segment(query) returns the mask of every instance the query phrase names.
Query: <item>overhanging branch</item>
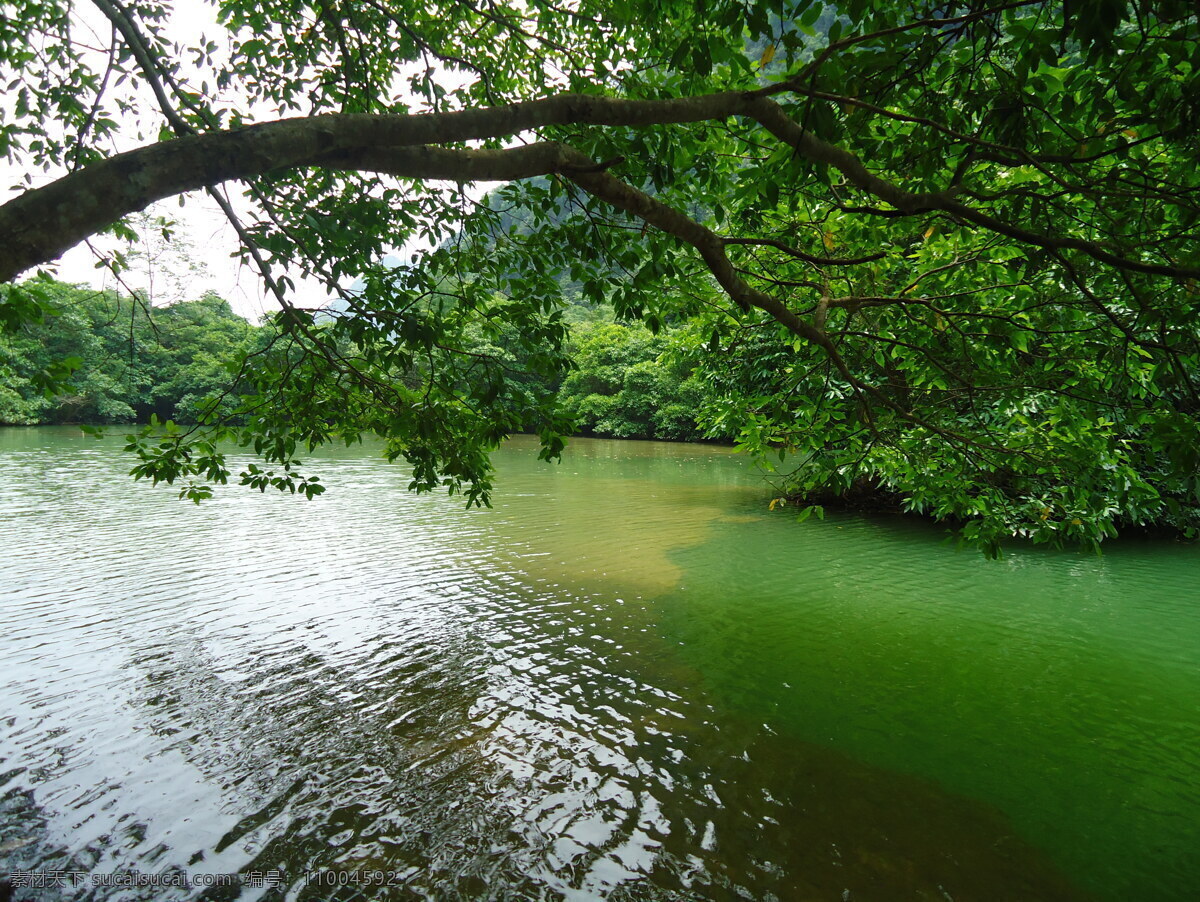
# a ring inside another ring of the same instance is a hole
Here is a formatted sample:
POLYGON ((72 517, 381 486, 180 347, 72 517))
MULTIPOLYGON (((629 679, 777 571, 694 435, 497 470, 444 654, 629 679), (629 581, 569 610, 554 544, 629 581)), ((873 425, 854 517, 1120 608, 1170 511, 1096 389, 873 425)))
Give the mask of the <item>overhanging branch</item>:
POLYGON ((984 213, 956 200, 952 192, 914 193, 871 172, 853 153, 815 137, 795 122, 765 92, 729 92, 663 100, 635 100, 568 94, 504 106, 406 116, 358 114, 335 114, 281 120, 245 128, 185 136, 115 156, 21 195, 0 208, 0 282, 9 281, 27 269, 54 259, 70 247, 122 217, 166 197, 231 180, 248 179, 271 172, 316 165, 366 169, 417 178, 447 178, 459 181, 508 180, 512 157, 486 157, 499 151, 474 150, 465 156, 445 157, 446 145, 474 140, 503 138, 547 126, 576 125, 643 127, 744 117, 756 121, 807 160, 832 166, 851 184, 902 211, 935 209, 1021 242, 1053 250, 1076 250, 1117 268, 1179 278, 1200 278, 1200 268, 1134 260, 1117 254, 1095 242, 1069 237, 1042 235, 984 213), (412 168, 401 173, 386 156, 396 148, 419 148, 409 159, 412 168), (453 159, 462 163, 456 172, 433 176, 453 159))

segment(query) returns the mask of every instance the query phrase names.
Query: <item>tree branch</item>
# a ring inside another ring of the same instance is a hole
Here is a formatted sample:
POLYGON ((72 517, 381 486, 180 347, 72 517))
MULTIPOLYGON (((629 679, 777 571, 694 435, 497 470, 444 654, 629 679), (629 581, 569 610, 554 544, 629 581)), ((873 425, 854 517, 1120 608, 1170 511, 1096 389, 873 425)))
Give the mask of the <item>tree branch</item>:
MULTIPOLYGON (((545 126, 575 124, 638 127, 706 121, 738 116, 752 118, 807 160, 833 166, 853 185, 905 212, 928 209, 940 210, 1021 242, 1053 250, 1077 250, 1117 268, 1175 277, 1200 278, 1200 268, 1151 263, 1122 257, 1089 240, 1037 234, 955 201, 952 192, 915 193, 871 173, 853 153, 817 138, 792 120, 779 105, 760 92, 728 92, 664 100, 634 100, 567 94, 503 106, 414 115, 333 114, 280 120, 244 128, 181 137, 111 157, 22 195, 0 207, 0 282, 10 281, 26 269, 50 261, 86 237, 162 198, 235 179, 247 179, 275 171, 340 162, 342 169, 390 149, 506 137, 545 126)), ((494 151, 474 151, 460 158, 465 168, 442 176, 421 175, 440 158, 432 146, 409 161, 416 167, 403 173, 384 167, 375 170, 410 177, 440 177, 459 181, 511 179, 506 166, 482 156, 494 151)), ((591 159, 579 165, 597 166, 591 159)))

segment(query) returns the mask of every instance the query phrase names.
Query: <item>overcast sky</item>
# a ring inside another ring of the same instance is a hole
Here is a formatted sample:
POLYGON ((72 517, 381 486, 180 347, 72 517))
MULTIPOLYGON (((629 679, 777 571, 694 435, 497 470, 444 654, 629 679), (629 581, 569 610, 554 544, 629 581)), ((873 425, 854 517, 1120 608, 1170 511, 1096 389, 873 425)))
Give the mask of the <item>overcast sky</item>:
MULTIPOLYGON (((176 197, 150 207, 146 214, 165 217, 176 222, 175 247, 155 247, 157 260, 149 261, 144 254, 122 278, 129 288, 150 292, 155 305, 186 298, 197 297, 210 289, 228 300, 237 312, 253 320, 278 306, 268 297, 255 270, 231 256, 238 248, 236 235, 215 203, 201 191, 187 195, 182 209, 176 197), (187 260, 200 265, 195 271, 188 267, 187 260)), ((64 281, 102 288, 122 288, 106 269, 96 269, 97 256, 92 248, 102 252, 129 248, 111 237, 100 237, 72 249, 53 266, 45 267, 64 281)), ((200 0, 177 0, 166 34, 185 44, 196 41, 201 34, 219 42, 224 31, 216 24, 214 8, 200 0)), ((46 183, 62 173, 29 172, 0 158, 0 203, 25 189, 24 178, 32 175, 34 186, 46 183)), ((95 32, 95 45, 108 46, 110 31, 107 21, 88 4, 75 4, 80 18, 78 34, 86 35, 89 28, 95 32)), ((297 286, 292 300, 300 306, 320 307, 330 299, 321 284, 301 279, 298 273, 288 273, 297 286)), ((132 132, 119 138, 118 150, 129 150, 141 143, 132 132)), ((236 208, 245 209, 238 184, 230 184, 228 193, 236 208)), ((146 90, 146 109, 153 108, 152 97, 146 90)), ((0 117, 5 115, 4 102, 0 97, 0 117)))
MULTIPOLYGON (((175 238, 169 246, 160 241, 143 242, 144 253, 133 252, 131 269, 118 282, 106 268, 96 266, 100 256, 118 249, 130 254, 129 246, 110 237, 97 237, 70 250, 52 266, 45 267, 62 280, 96 287, 147 292, 155 306, 214 292, 229 301, 235 311, 254 321, 279 308, 276 301, 267 293, 254 267, 243 265, 235 255, 239 245, 236 234, 215 202, 205 192, 192 192, 180 198, 171 198, 154 205, 144 213, 147 218, 161 216, 173 222, 175 238)), ((225 30, 216 23, 215 8, 202 0, 176 0, 164 36, 185 46, 199 42, 202 36, 219 44, 215 60, 225 49, 225 30)), ((101 48, 109 46, 112 28, 102 14, 89 4, 75 4, 76 35, 101 48)), ((26 188, 28 177, 36 187, 64 173, 25 172, 0 157, 0 204, 26 188)), ((326 305, 333 298, 320 282, 303 278, 298 271, 285 271, 296 287, 289 297, 298 306, 313 308, 326 305)), ((133 149, 148 142, 137 137, 137 124, 124 122, 111 150, 118 152, 133 149)), ((140 86, 141 108, 155 120, 143 120, 143 127, 155 134, 162 123, 150 88, 140 86)), ((238 182, 225 186, 231 204, 251 222, 255 218, 238 182)), ((424 240, 411 242, 392 252, 402 258, 429 246, 424 240)), ((447 88, 460 84, 465 76, 445 70, 438 76, 447 88)), ((243 100, 236 105, 260 121, 276 117, 272 110, 247 110, 243 100)), ((477 200, 486 193, 486 184, 468 186, 467 195, 477 200)), ((399 67, 395 84, 402 87, 409 67, 399 67)), ((98 52, 94 70, 103 71, 106 58, 98 52)), ((183 54, 182 77, 187 82, 189 54, 183 54)), ((0 95, 0 118, 6 114, 6 99, 0 95)), ((224 100, 234 99, 227 91, 224 100)))

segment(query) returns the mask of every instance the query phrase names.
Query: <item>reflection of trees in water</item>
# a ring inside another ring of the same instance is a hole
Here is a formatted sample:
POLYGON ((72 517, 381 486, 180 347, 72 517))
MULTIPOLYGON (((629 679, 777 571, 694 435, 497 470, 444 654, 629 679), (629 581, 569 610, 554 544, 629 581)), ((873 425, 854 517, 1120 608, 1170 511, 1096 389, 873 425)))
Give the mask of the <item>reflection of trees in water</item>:
MULTIPOLYGON (((47 819, 37 804, 34 791, 18 787, 9 787, 6 791, 0 792, 0 902, 34 898, 32 888, 22 888, 20 878, 15 875, 34 871, 73 870, 80 868, 80 861, 65 849, 53 842, 47 828, 47 819)), ((47 902, 58 902, 72 897, 69 892, 54 886, 38 889, 39 897, 47 902)), ((0 790, 19 773, 10 771, 0 775, 0 790)))

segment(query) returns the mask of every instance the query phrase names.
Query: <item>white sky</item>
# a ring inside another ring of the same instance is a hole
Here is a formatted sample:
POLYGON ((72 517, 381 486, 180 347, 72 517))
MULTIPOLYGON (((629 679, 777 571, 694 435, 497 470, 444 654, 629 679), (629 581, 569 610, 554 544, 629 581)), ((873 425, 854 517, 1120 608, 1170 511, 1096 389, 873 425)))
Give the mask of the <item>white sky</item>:
MULTIPOLYGON (((155 306, 197 297, 210 290, 229 301, 235 311, 253 321, 279 308, 252 265, 244 265, 236 255, 239 245, 235 232, 215 202, 202 191, 185 194, 182 208, 178 197, 150 206, 144 215, 171 220, 175 238, 170 246, 158 241, 142 242, 142 253, 109 236, 96 237, 68 251, 54 264, 43 267, 64 281, 97 287, 146 292, 155 306), (118 281, 105 267, 97 268, 98 254, 121 250, 131 257, 131 267, 118 281)), ((202 35, 220 45, 213 57, 223 54, 225 30, 216 23, 215 8, 202 0, 176 0, 164 33, 167 38, 185 46, 198 42, 202 35)), ((296 270, 272 269, 275 276, 286 274, 296 287, 288 296, 296 306, 314 308, 326 305, 332 298, 323 285, 296 270)), ((0 204, 27 188, 27 176, 35 187, 64 173, 27 172, 0 159, 0 204)), ((89 29, 94 33, 87 41, 98 47, 107 47, 112 28, 102 14, 88 3, 76 3, 77 35, 86 36, 89 29)), ((137 123, 123 123, 114 150, 125 151, 149 142, 137 137, 137 123)), ((225 185, 231 203, 241 214, 252 210, 238 182, 225 185)), ((140 107, 150 116, 158 109, 148 86, 139 88, 140 107)), ((391 251, 402 259, 430 245, 422 240, 391 251)), ((463 76, 444 70, 439 77, 447 88, 461 82, 463 76)), ((476 200, 485 194, 486 187, 478 185, 468 187, 467 194, 476 200)), ((403 85, 409 66, 396 72, 396 85, 403 85)), ((184 53, 182 77, 187 80, 189 55, 184 53)), ((261 110, 259 120, 274 118, 272 110, 261 110)), ((4 117, 8 103, 0 95, 0 117, 4 117)), ((104 69, 104 57, 98 53, 97 72, 104 69)), ((156 132, 162 118, 154 118, 151 133, 156 132)), ((413 66, 411 71, 424 70, 424 66, 413 66)), ((252 213, 242 221, 254 221, 252 213)))
MULTIPOLYGON (((232 257, 238 247, 237 236, 214 201, 201 191, 186 195, 184 208, 174 198, 149 207, 146 214, 165 217, 175 223, 176 247, 161 249, 153 265, 143 255, 121 278, 128 288, 150 292, 152 303, 163 304, 213 291, 229 301, 237 313, 256 321, 264 312, 277 309, 277 303, 268 296, 255 269, 232 257), (197 271, 188 271, 187 260, 199 265, 197 271)), ((214 8, 201 0, 177 0, 166 33, 186 45, 202 34, 219 43, 224 32, 216 23, 214 8)), ((124 290, 106 269, 96 269, 97 255, 85 243, 70 250, 53 265, 42 267, 67 282, 124 290)), ((63 173, 27 172, 0 157, 0 204, 27 188, 22 182, 28 174, 36 187, 63 173)), ((302 278, 298 272, 286 272, 296 286, 291 298, 298 306, 319 307, 328 302, 329 295, 321 284, 302 278)), ((99 12, 86 3, 75 4, 83 32, 89 25, 95 32, 97 46, 107 46, 110 28, 99 12)), ((129 250, 127 245, 108 236, 93 239, 90 245, 100 251, 129 250)), ((236 209, 245 210, 238 185, 230 183, 228 193, 236 209)), ((122 151, 141 144, 132 133, 119 139, 122 151)), ((145 109, 154 109, 152 95, 146 90, 145 109)), ((0 96, 0 116, 4 116, 7 103, 0 96)))
MULTIPOLYGON (((122 282, 129 288, 148 292, 153 304, 160 305, 201 296, 205 291, 212 291, 229 301, 236 312, 256 322, 264 313, 278 309, 278 304, 268 295, 256 270, 233 257, 239 245, 234 231, 216 204, 205 195, 191 195, 182 210, 176 201, 165 201, 148 209, 149 215, 161 215, 175 222, 175 253, 167 247, 160 261, 134 260, 129 271, 122 274, 122 282), (199 266, 197 271, 189 271, 188 259, 199 266)), ((65 254, 51 269, 62 281, 125 290, 106 269, 96 269, 97 258, 90 247, 81 244, 65 254)), ((302 278, 296 272, 287 272, 297 286, 289 297, 299 307, 321 307, 330 298, 322 285, 302 278)), ((91 246, 107 251, 128 246, 112 237, 92 240, 91 246)))

